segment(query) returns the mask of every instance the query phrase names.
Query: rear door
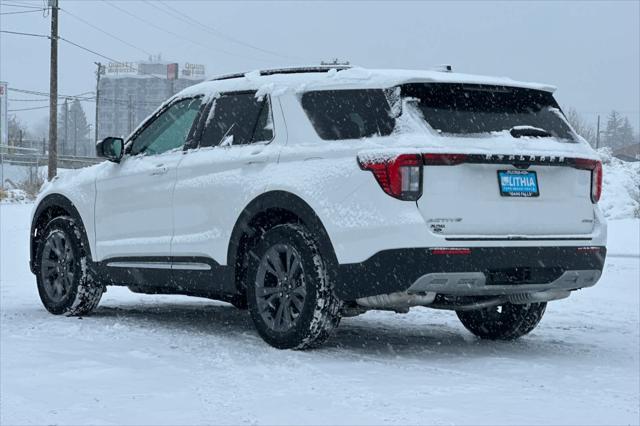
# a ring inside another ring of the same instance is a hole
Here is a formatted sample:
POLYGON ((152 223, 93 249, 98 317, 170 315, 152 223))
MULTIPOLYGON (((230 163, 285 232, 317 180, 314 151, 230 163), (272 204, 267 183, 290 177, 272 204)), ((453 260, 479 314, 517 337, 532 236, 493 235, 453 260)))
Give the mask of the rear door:
POLYGON ((128 153, 119 164, 113 163, 96 181, 97 196, 95 210, 95 220, 97 260, 109 258, 153 257, 169 258, 170 254, 170 243, 173 232, 173 218, 172 201, 177 172, 177 166, 183 156, 182 149, 190 134, 194 122, 199 113, 201 100, 196 98, 178 100, 169 106, 157 116, 151 119, 142 130, 133 136, 127 147, 128 153))
POLYGON ((226 93, 213 100, 203 115, 199 149, 188 151, 178 169, 174 201, 174 234, 171 253, 174 258, 191 257, 203 257, 212 262, 214 267, 218 264, 225 265, 230 235, 241 212, 252 199, 265 190, 268 180, 264 177, 271 173, 277 162, 280 144, 286 137, 286 132, 275 131, 284 125, 280 108, 273 108, 269 96, 256 98, 255 91, 226 93))

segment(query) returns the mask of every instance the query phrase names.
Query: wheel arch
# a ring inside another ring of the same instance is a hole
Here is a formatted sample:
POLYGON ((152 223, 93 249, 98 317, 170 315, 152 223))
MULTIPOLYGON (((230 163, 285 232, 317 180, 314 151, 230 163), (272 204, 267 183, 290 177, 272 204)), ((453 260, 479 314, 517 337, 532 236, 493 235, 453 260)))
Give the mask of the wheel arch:
POLYGON ((227 264, 233 268, 232 284, 237 292, 243 293, 242 282, 246 268, 248 250, 265 231, 276 225, 287 223, 299 223, 306 227, 317 238, 320 250, 328 265, 328 270, 332 273, 336 270, 337 260, 333 246, 328 233, 322 222, 310 205, 297 195, 286 191, 274 190, 262 194, 254 199, 244 208, 236 222, 232 231, 227 254, 227 264))
POLYGON ((40 242, 43 230, 52 219, 62 216, 70 216, 78 225, 80 230, 82 242, 90 259, 92 259, 91 248, 83 221, 74 203, 62 194, 55 193, 48 195, 41 200, 35 210, 33 216, 30 231, 30 268, 33 273, 36 273, 36 265, 35 258, 37 247, 40 242))

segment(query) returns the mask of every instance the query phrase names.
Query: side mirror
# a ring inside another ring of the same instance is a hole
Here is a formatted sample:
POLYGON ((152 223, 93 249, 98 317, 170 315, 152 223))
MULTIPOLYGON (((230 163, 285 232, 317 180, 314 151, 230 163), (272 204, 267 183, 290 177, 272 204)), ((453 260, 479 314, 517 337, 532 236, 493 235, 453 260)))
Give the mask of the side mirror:
POLYGON ((123 156, 124 152, 124 139, 117 137, 108 137, 101 140, 96 143, 96 153, 97 157, 104 158, 115 163, 119 163, 123 156))

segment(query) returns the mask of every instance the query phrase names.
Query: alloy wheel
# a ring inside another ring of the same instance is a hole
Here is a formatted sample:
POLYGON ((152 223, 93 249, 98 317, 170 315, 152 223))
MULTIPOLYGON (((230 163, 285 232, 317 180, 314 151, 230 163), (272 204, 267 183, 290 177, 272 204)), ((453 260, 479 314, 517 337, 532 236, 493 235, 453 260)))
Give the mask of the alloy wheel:
POLYGON ((61 231, 54 231, 48 237, 44 244, 41 263, 41 271, 44 290, 53 303, 61 303, 70 293, 73 285, 77 264, 70 242, 65 234, 61 231))
POLYGON ((260 316, 272 331, 286 332, 295 326, 303 310, 306 294, 305 276, 300 254, 293 246, 286 244, 276 244, 268 249, 260 260, 255 281, 257 305, 260 316))

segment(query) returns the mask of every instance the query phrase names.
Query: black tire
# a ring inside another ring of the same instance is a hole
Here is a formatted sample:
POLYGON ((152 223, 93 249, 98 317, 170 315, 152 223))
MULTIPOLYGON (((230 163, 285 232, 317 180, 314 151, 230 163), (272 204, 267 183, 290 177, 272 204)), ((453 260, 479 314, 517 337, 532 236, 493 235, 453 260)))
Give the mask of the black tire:
POLYGON ((476 310, 468 311, 456 311, 457 315, 465 328, 475 335, 483 339, 498 340, 513 340, 525 335, 532 331, 538 324, 542 318, 546 308, 546 302, 541 303, 521 304, 516 305, 508 303, 498 306, 476 310))
POLYGON ((88 251, 82 241, 81 230, 72 218, 64 216, 52 219, 47 225, 43 232, 43 237, 37 248, 36 254, 37 270, 37 284, 40 298, 45 308, 52 314, 74 316, 86 315, 96 308, 104 291, 104 287, 94 279, 89 268, 90 262, 88 251))
POLYGON ((321 254, 316 241, 303 226, 295 224, 285 224, 276 226, 265 233, 258 243, 249 254, 247 293, 247 301, 250 314, 260 336, 269 344, 280 349, 305 349, 319 346, 327 340, 340 321, 340 302, 333 292, 333 285, 329 277, 326 263, 321 254))

